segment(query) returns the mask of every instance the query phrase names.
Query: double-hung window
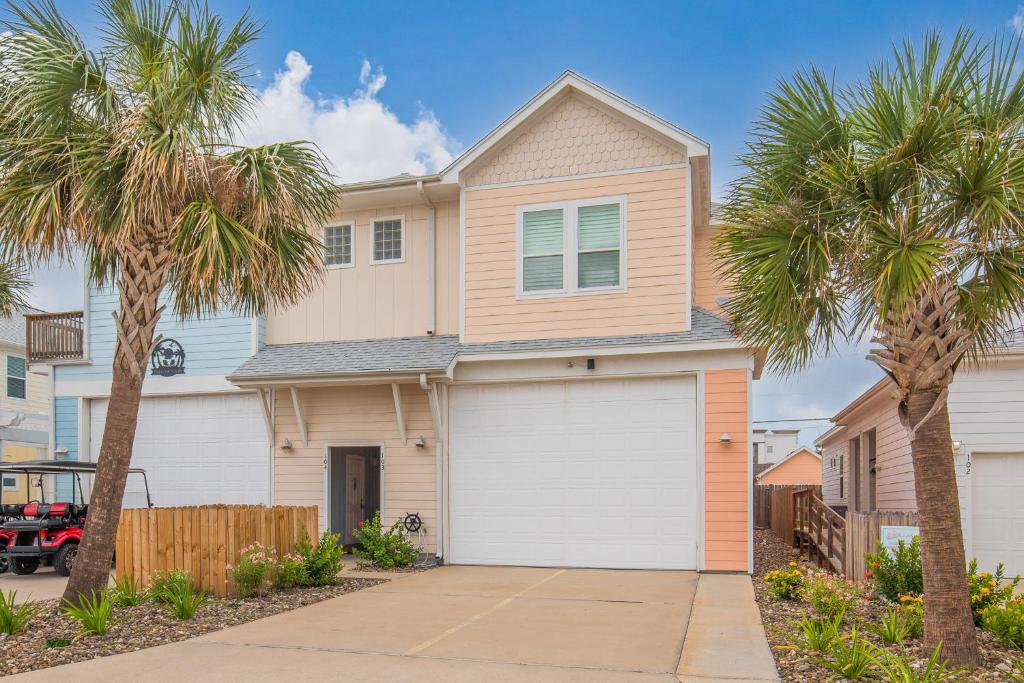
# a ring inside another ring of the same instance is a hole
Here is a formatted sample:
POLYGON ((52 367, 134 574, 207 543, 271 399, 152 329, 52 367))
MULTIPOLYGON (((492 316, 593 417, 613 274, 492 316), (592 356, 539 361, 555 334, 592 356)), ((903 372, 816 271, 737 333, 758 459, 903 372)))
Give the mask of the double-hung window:
POLYGON ((372 263, 400 262, 404 260, 404 217, 392 217, 372 220, 372 263))
POLYGON ((6 361, 7 384, 6 393, 7 397, 11 398, 22 399, 26 399, 26 363, 25 358, 7 354, 6 361))
POLYGON ((324 227, 323 240, 325 247, 325 262, 328 268, 349 267, 353 266, 354 236, 353 232, 354 226, 350 223, 324 227))
POLYGON ((625 198, 613 197, 522 207, 518 210, 519 250, 519 293, 523 297, 624 291, 625 287, 625 198))

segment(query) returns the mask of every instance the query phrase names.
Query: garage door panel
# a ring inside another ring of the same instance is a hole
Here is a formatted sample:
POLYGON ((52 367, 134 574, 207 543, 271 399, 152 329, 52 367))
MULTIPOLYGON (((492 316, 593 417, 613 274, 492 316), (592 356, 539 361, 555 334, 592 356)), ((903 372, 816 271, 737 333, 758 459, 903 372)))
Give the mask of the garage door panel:
POLYGON ((673 378, 468 386, 456 387, 452 393, 451 496, 452 562, 614 567, 696 568, 697 511, 696 386, 693 378, 673 378))
MULTIPOLYGON (((255 396, 233 395, 145 398, 140 405, 139 422, 133 449, 132 465, 146 469, 154 504, 161 506, 197 505, 216 503, 241 504, 266 504, 269 500, 269 446, 255 396)), ((91 458, 95 461, 99 454, 107 407, 107 400, 93 400, 90 407, 91 458)), ((129 507, 140 507, 146 505, 141 477, 129 475, 124 504, 129 507)))
POLYGON ((1008 575, 1024 574, 1024 498, 1019 494, 1024 488, 1024 453, 1018 454, 974 454, 971 478, 971 514, 973 555, 978 558, 980 570, 993 572, 999 562, 1004 563, 1008 575))

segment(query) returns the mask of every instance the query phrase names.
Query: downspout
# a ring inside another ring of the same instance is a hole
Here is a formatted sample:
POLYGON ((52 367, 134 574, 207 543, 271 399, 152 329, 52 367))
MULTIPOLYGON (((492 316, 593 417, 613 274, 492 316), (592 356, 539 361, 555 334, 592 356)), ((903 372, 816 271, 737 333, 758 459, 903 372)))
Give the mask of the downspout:
POLYGON ((444 538, 444 490, 443 465, 445 454, 444 446, 445 440, 437 393, 436 383, 428 383, 426 373, 420 373, 419 382, 421 388, 426 394, 430 410, 435 436, 435 489, 436 503, 435 507, 436 543, 435 555, 439 558, 443 558, 444 538))
POLYGON ((430 255, 428 270, 428 316, 427 335, 434 335, 436 331, 436 262, 437 258, 436 237, 436 208, 427 195, 422 180, 417 180, 417 192, 428 207, 427 226, 428 251, 430 255))

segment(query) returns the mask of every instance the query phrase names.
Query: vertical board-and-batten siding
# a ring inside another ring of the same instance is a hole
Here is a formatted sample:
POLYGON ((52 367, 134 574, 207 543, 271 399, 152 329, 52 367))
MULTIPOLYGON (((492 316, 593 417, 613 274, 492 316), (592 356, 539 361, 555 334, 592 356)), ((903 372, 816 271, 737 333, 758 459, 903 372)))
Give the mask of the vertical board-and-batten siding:
MULTIPOLYGON (((186 356, 185 369, 186 375, 224 375, 235 369, 252 354, 252 318, 225 311, 195 320, 181 321, 173 316, 169 293, 165 292, 160 301, 167 306, 156 328, 156 334, 177 340, 183 346, 186 356)), ((88 343, 90 364, 56 366, 54 370, 56 380, 110 379, 116 338, 115 324, 112 314, 119 306, 119 297, 115 290, 90 288, 88 303, 88 343)))
MULTIPOLYGON (((429 208, 423 203, 350 211, 341 210, 329 224, 355 223, 353 266, 328 269, 323 283, 297 305, 270 315, 267 325, 267 344, 278 344, 350 339, 367 339, 426 335, 430 329, 430 250, 428 234, 429 208), (375 218, 404 216, 403 262, 371 264, 372 223, 375 218)), ((436 314, 433 330, 435 334, 458 334, 459 210, 457 201, 435 203, 435 290, 436 314)))
POLYGON ((748 571, 750 531, 749 500, 751 481, 749 468, 750 446, 748 434, 749 422, 749 370, 744 369, 706 370, 704 377, 704 433, 705 570, 748 571), (721 443, 720 438, 724 432, 731 436, 731 443, 721 443))
POLYGON ((687 172, 684 167, 597 177, 554 181, 546 183, 466 191, 465 270, 465 341, 470 342, 585 336, 648 334, 684 331, 689 327, 687 305, 687 172), (626 195, 626 292, 551 296, 543 298, 517 298, 517 208, 521 205, 626 195))
POLYGON ((400 441, 390 384, 353 387, 299 389, 298 393, 305 417, 309 442, 307 446, 300 437, 290 396, 287 391, 277 391, 275 406, 275 438, 274 505, 319 505, 322 528, 329 528, 327 504, 324 499, 326 471, 324 465, 327 444, 342 446, 383 446, 384 469, 383 476, 382 517, 387 526, 413 512, 419 513, 427 529, 425 551, 434 552, 437 522, 436 495, 435 439, 426 395, 418 385, 401 385, 400 390, 408 437, 406 445, 400 441), (426 448, 416 448, 415 442, 421 434, 426 440, 426 448), (286 438, 293 444, 291 451, 282 451, 280 447, 286 438))
MULTIPOLYGON (((53 418, 54 438, 54 448, 59 449, 67 449, 67 453, 63 455, 55 455, 56 459, 76 461, 80 459, 79 448, 79 398, 62 396, 54 398, 54 414, 53 418)), ((56 480, 56 491, 57 499, 63 501, 70 501, 72 493, 72 482, 70 477, 66 475, 57 475, 56 480)))

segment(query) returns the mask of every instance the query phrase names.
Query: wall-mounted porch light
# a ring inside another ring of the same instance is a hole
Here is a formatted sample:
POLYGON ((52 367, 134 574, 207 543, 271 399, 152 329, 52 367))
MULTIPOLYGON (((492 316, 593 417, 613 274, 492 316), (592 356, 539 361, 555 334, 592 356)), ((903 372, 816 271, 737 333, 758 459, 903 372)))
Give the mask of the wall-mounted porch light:
POLYGON ((721 434, 719 439, 720 443, 724 444, 728 444, 732 442, 731 436, 727 431, 721 434))
POLYGON ((293 448, 293 446, 290 440, 291 439, 286 438, 283 443, 281 447, 282 451, 291 451, 293 448))
POLYGON ((426 448, 426 443, 425 439, 421 434, 416 440, 414 444, 417 448, 426 448))
POLYGON ((963 445, 961 441, 955 439, 952 443, 952 448, 954 456, 958 454, 961 449, 963 445))

